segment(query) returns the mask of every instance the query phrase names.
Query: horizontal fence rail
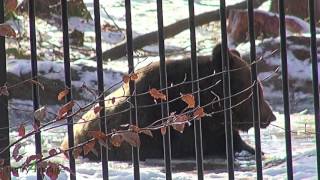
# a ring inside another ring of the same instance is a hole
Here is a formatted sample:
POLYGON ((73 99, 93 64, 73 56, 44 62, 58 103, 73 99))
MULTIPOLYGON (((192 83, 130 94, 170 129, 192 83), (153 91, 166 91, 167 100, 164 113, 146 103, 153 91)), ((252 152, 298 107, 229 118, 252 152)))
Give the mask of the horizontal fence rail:
MULTIPOLYGON (((225 0, 220 0, 219 9, 221 32, 221 43, 223 98, 205 105, 201 104, 201 92, 206 90, 200 89, 199 81, 217 75, 213 73, 209 77, 199 78, 202 71, 199 67, 200 59, 197 55, 197 48, 195 6, 194 0, 188 0, 190 51, 190 81, 181 83, 191 83, 192 93, 195 98, 196 107, 204 107, 219 102, 223 102, 223 121, 225 137, 226 161, 227 165, 225 169, 228 173, 228 179, 235 179, 235 166, 234 133, 234 124, 232 110, 234 105, 231 98, 237 95, 232 94, 231 72, 239 69, 233 70, 231 66, 227 30, 227 16, 229 12, 225 0)), ((254 129, 256 174, 256 179, 263 180, 263 166, 261 142, 261 111, 262 93, 259 89, 256 42, 255 19, 254 0, 247 0, 247 24, 250 49, 251 86, 246 89, 251 91, 252 95, 246 98, 252 103, 252 115, 247 115, 253 117, 252 125, 254 129)), ((279 14, 280 58, 281 63, 282 91, 284 112, 287 179, 294 179, 293 168, 291 127, 289 93, 289 86, 286 25, 285 0, 278 0, 279 14)), ((93 0, 94 10, 95 45, 98 95, 99 108, 99 130, 104 134, 112 134, 108 124, 110 115, 105 110, 106 92, 105 88, 101 31, 100 0, 93 0)), ((310 57, 312 64, 312 74, 315 127, 317 165, 318 179, 320 179, 320 130, 319 91, 316 19, 315 14, 317 5, 314 0, 308 0, 310 27, 310 57)), ((164 17, 163 0, 157 0, 157 33, 159 52, 159 82, 160 92, 164 93, 166 97, 170 97, 169 89, 177 84, 168 87, 168 75, 165 40, 166 34, 164 23, 164 17)), ((63 51, 65 83, 65 87, 69 92, 64 99, 66 103, 73 101, 69 33, 68 0, 61 0, 61 18, 63 37, 63 51)), ((10 166, 10 148, 9 133, 10 125, 8 115, 8 97, 0 93, 0 153, 0 159, 5 160, 4 164, 10 166)), ((29 9, 30 51, 31 81, 39 82, 38 73, 37 44, 35 17, 36 7, 35 0, 28 0, 29 9)), ((192 136, 194 136, 194 156, 198 179, 205 179, 204 148, 204 136, 202 137, 204 128, 200 121, 192 119, 194 127, 192 136)), ((133 22, 131 10, 131 0, 124 0, 126 34, 126 53, 128 65, 128 74, 133 75, 137 72, 135 68, 134 43, 132 22, 133 22)), ((131 106, 125 111, 130 111, 130 126, 139 127, 139 112, 150 106, 138 104, 137 97, 149 92, 137 92, 136 81, 129 80, 129 89, 128 102, 131 106)), ((165 171, 165 177, 169 180, 173 179, 172 152, 172 129, 170 125, 164 124, 165 132, 162 136, 163 158, 163 167, 165 171)), ((74 131, 74 120, 72 116, 67 116, 68 152, 63 152, 68 155, 70 171, 69 175, 71 180, 76 180, 76 161, 72 150, 75 146, 74 131)), ((0 88, 7 88, 7 75, 5 38, 0 36, 0 88)), ((101 171, 104 180, 109 179, 109 158, 111 151, 108 151, 108 143, 104 141, 105 146, 100 144, 101 160, 102 164, 101 171)), ((131 156, 134 180, 141 179, 140 169, 142 156, 139 148, 132 146, 131 156)), ((168 98, 151 106, 161 107, 161 119, 158 121, 164 123, 170 118, 171 102, 176 101, 168 98)), ((40 107, 39 84, 32 82, 33 111, 37 111, 40 107)), ((41 136, 41 130, 35 132, 35 155, 42 155, 41 136)), ((0 24, 4 23, 5 8, 4 1, 0 0, 0 24)), ((37 180, 43 180, 43 173, 41 168, 37 168, 37 180)), ((34 118, 33 126, 37 128, 41 127, 40 121, 34 118)), ((67 114, 73 112, 72 107, 67 114)))

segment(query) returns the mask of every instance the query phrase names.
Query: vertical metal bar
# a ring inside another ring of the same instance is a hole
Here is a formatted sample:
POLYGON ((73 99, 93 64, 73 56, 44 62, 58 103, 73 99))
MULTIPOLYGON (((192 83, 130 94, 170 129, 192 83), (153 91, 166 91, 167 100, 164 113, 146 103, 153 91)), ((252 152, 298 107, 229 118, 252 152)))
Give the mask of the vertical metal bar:
MULTIPOLYGON (((189 9, 189 25, 190 33, 191 53, 191 77, 192 81, 196 81, 196 82, 192 83, 192 92, 198 92, 197 95, 196 97, 199 107, 201 103, 200 100, 200 93, 199 91, 198 93, 199 87, 199 82, 195 80, 199 79, 198 66, 197 54, 196 39, 195 25, 194 6, 194 0, 190 0, 188 1, 189 9)), ((195 121, 194 123, 195 143, 196 154, 197 168, 198 179, 201 180, 203 179, 203 169, 204 171, 203 164, 203 157, 202 138, 201 121, 195 121)))
MULTIPOLYGON (((131 0, 125 0, 126 20, 126 26, 127 46, 127 54, 128 60, 129 74, 134 73, 133 49, 133 41, 132 30, 131 9, 131 0)), ((139 149, 135 147, 132 147, 132 159, 134 166, 134 179, 136 180, 140 179, 139 160, 139 149)), ((136 105, 135 88, 135 83, 132 81, 130 81, 129 86, 130 93, 131 97, 130 99, 131 105, 136 105)), ((131 124, 137 124, 137 119, 136 121, 137 115, 137 109, 134 107, 129 110, 131 110, 130 121, 131 124)))
MULTIPOLYGON (((61 0, 62 14, 62 18, 63 38, 64 60, 65 81, 65 86, 70 89, 70 91, 67 95, 66 97, 66 101, 68 102, 72 100, 71 81, 71 74, 70 61, 69 42, 68 21, 68 7, 67 0, 61 0)), ((74 146, 73 119, 72 117, 71 117, 67 119, 68 125, 68 142, 69 148, 74 146)), ((72 156, 72 151, 69 151, 69 164, 71 172, 70 173, 70 178, 71 180, 75 180, 76 178, 76 170, 75 159, 73 155, 72 156)))
MULTIPOLYGON (((166 88, 166 94, 168 97, 167 82, 167 74, 165 60, 165 50, 164 37, 163 16, 162 0, 157 0, 157 10, 158 30, 159 51, 160 63, 160 70, 159 68, 160 74, 160 87, 161 89, 166 88)), ((164 158, 165 163, 166 177, 167 180, 171 180, 172 179, 171 158, 171 152, 170 131, 170 127, 167 127, 167 132, 163 137, 164 158)), ((161 107, 162 117, 167 117, 169 114, 169 108, 168 101, 164 102, 166 103, 161 103, 161 107)))
POLYGON ((290 117, 289 91, 288 79, 287 60, 286 39, 286 35, 285 14, 285 7, 284 0, 279 0, 279 18, 281 42, 280 41, 281 55, 282 74, 283 90, 284 111, 285 121, 285 134, 286 144, 287 166, 287 178, 290 180, 294 179, 293 178, 292 157, 291 132, 290 117))
MULTIPOLYGON (((9 129, 8 108, 8 97, 3 95, 0 95, 0 115, 1 113, 0 120, 0 138, 1 136, 0 140, 0 151, 10 145, 9 136, 9 129)), ((0 36, 0 83, 0 87, 3 87, 6 83, 7 79, 6 64, 6 56, 5 41, 5 37, 0 36)), ((0 159, 4 159, 5 161, 5 165, 10 165, 10 149, 9 149, 4 152, 0 154, 0 159)), ((0 0, 0 23, 4 23, 4 1, 0 0)))
MULTIPOLYGON (((229 97, 231 96, 230 85, 230 73, 229 71, 230 67, 228 53, 227 37, 226 24, 226 11, 225 0, 220 0, 220 12, 221 28, 222 50, 222 63, 223 79, 223 83, 224 97, 229 97)), ((226 143, 226 150, 228 166, 228 171, 229 179, 234 179, 234 161, 233 142, 232 121, 232 113, 230 109, 231 105, 231 99, 229 98, 225 98, 224 101, 224 110, 225 121, 226 143)))
POLYGON ((260 128, 260 116, 259 95, 259 91, 257 81, 257 75, 256 56, 255 40, 254 23, 254 15, 253 4, 253 0, 249 0, 247 1, 248 5, 248 18, 249 26, 250 48, 250 57, 252 65, 251 68, 251 83, 257 82, 254 85, 252 90, 253 94, 252 99, 253 117, 253 121, 255 136, 255 155, 256 163, 257 175, 257 179, 261 180, 263 179, 262 166, 261 149, 260 128))
POLYGON ((316 0, 315 4, 314 8, 315 6, 315 20, 316 22, 320 20, 320 1, 318 0, 316 0))
MULTIPOLYGON (((31 57, 32 79, 36 81, 38 81, 37 72, 38 72, 37 63, 37 54, 36 35, 35 15, 35 1, 33 0, 29 0, 29 15, 30 33, 30 37, 31 57)), ((39 107, 39 87, 35 84, 33 82, 32 87, 33 107, 34 111, 35 111, 40 108, 39 107)), ((36 154, 42 154, 41 149, 41 136, 40 131, 35 134, 35 138, 36 154)), ((42 174, 37 168, 37 179, 39 180, 43 179, 42 174)), ((38 127, 40 126, 40 122, 35 119, 34 118, 34 122, 38 127)))
POLYGON ((312 67, 313 85, 314 106, 315 124, 316 139, 317 159, 317 171, 318 179, 320 179, 320 133, 319 135, 320 130, 320 126, 319 121, 320 121, 319 102, 319 98, 318 77, 318 69, 317 48, 316 34, 315 17, 315 4, 314 0, 309 0, 309 6, 310 26, 311 37, 310 42, 312 67))
MULTIPOLYGON (((103 91, 104 93, 104 81, 103 64, 102 57, 101 36, 101 32, 100 11, 100 5, 99 0, 94 0, 94 13, 95 27, 96 47, 96 52, 97 70, 98 86, 99 96, 101 96, 99 100, 99 106, 101 107, 100 116, 101 117, 100 122, 100 128, 101 132, 106 133, 106 128, 107 130, 106 123, 106 118, 104 98, 103 91)), ((108 153, 107 148, 101 145, 101 158, 103 175, 103 179, 106 180, 108 179, 108 153)))

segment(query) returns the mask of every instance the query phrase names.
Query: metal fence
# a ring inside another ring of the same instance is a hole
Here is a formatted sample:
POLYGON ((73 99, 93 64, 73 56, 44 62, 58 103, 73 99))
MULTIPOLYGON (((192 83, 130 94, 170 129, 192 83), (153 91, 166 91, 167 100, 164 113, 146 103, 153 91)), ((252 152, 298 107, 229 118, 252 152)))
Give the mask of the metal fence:
MULTIPOLYGON (((286 148, 287 158, 287 175, 288 179, 293 179, 292 156, 290 121, 290 110, 288 92, 288 82, 286 44, 286 33, 284 7, 285 0, 279 0, 280 26, 281 48, 281 55, 284 103, 286 148)), ((318 72, 317 59, 316 34, 315 21, 315 0, 309 0, 310 27, 311 33, 311 46, 310 50, 312 63, 315 122, 315 131, 320 133, 319 120, 318 72)), ((256 152, 255 156, 256 164, 257 179, 263 179, 261 150, 260 131, 258 88, 256 84, 253 88, 253 109, 255 140, 255 146, 256 152)), ((100 94, 104 92, 103 75, 101 69, 103 69, 102 60, 101 33, 99 0, 94 0, 94 11, 96 42, 96 55, 98 82, 98 89, 100 94)), ((232 141, 232 118, 230 109, 231 105, 230 98, 224 99, 225 109, 224 113, 225 117, 225 127, 227 144, 226 149, 229 179, 234 179, 234 155, 232 141)), ((69 41, 68 26, 68 13, 67 0, 61 0, 62 12, 63 41, 64 51, 65 86, 71 89, 72 82, 70 72, 69 41)), ((162 0, 157 0, 158 39, 160 60, 161 88, 167 88, 166 76, 164 34, 162 0)), ((29 0, 30 41, 31 53, 32 78, 37 81, 37 56, 36 35, 35 12, 35 0, 29 0)), ((188 0, 189 4, 189 20, 192 69, 192 80, 198 79, 195 24, 194 5, 194 0, 188 0)), ((133 54, 133 44, 130 0, 125 0, 126 20, 127 55, 129 67, 129 74, 134 71, 133 54)), ((223 70, 229 71, 229 66, 227 50, 226 14, 228 11, 225 4, 225 0, 220 0, 221 33, 222 41, 223 70)), ((195 133, 195 148, 198 179, 204 179, 203 157, 202 152, 201 121, 195 121, 194 131, 195 133)), ((256 48, 255 44, 253 0, 247 0, 248 14, 249 19, 250 55, 251 62, 255 62, 256 58, 256 48)), ((0 87, 5 85, 7 81, 6 76, 6 59, 5 38, 0 36, 0 87)), ((170 150, 170 134, 166 133, 163 137, 164 141, 165 157, 164 155, 166 179, 172 179, 172 174, 170 150)), ((8 110, 8 100, 6 96, 0 96, 0 127, 9 127, 8 110)), ((132 148, 132 156, 134 179, 140 179, 138 148, 132 148)), ((102 146, 101 151, 101 155, 103 178, 108 180, 108 154, 106 148, 102 146)), ((9 136, 9 128, 0 128, 0 147, 3 148, 9 145, 9 138, 2 138, 9 136)), ((73 129, 73 119, 69 117, 68 121, 69 147, 74 146, 73 129)), ((230 84, 229 73, 224 73, 223 79, 225 96, 230 96, 230 84)), ((39 109, 38 88, 34 83, 33 88, 33 104, 34 110, 39 109)), ((317 161, 318 173, 320 173, 320 138, 316 132, 317 161)), ((38 131, 35 135, 36 150, 36 154, 41 154, 41 135, 38 131)), ((75 161, 70 150, 69 155, 70 168, 72 172, 76 172, 76 166, 75 161)), ((4 1, 0 0, 0 23, 4 23, 4 1)), ((252 63, 252 82, 257 81, 257 69, 255 63, 252 63)), ((6 160, 6 164, 10 164, 10 154, 8 149, 6 152, 1 154, 0 157, 6 160)), ((163 116, 167 116, 169 112, 167 106, 164 102, 161 106, 163 116)), ((130 82, 130 94, 134 93, 135 86, 134 82, 130 82)), ((101 131, 105 132, 106 126, 105 121, 101 120, 101 131)), ((198 91, 198 86, 195 80, 192 88, 193 92, 198 91)), ((66 100, 68 103, 72 98, 72 94, 68 93, 66 100)), ((71 179, 76 179, 76 173, 70 173, 71 179)), ((104 108, 103 96, 99 105, 104 108)), ((135 105, 135 98, 130 98, 131 103, 135 105)), ((41 173, 38 171, 37 178, 42 179, 41 173)), ((132 110, 132 117, 136 116, 135 110, 132 110)), ((104 111, 101 111, 101 117, 105 117, 104 111)), ((131 120, 132 125, 137 123, 132 119, 131 120)), ((199 92, 197 100, 200 101, 199 92)))

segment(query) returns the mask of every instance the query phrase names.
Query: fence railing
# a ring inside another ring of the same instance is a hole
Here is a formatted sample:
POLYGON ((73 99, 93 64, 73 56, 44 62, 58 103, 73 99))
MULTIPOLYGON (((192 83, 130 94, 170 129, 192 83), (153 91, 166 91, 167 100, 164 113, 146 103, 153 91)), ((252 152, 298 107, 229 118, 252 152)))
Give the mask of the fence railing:
MULTIPOLYGON (((247 0, 248 7, 250 48, 250 57, 252 64, 252 77, 251 81, 254 85, 252 89, 253 95, 253 112, 255 140, 255 153, 257 179, 263 179, 260 132, 259 99, 259 92, 257 84, 252 82, 257 81, 257 68, 255 63, 256 59, 256 49, 255 42, 253 0, 247 0)), ((290 121, 290 112, 288 87, 287 56, 286 47, 285 2, 284 0, 279 0, 280 29, 281 45, 281 57, 283 88, 285 124, 285 128, 287 172, 288 179, 293 179, 292 153, 290 121)), ((317 154, 317 161, 318 173, 320 173, 320 139, 319 135, 320 129, 318 75, 317 48, 316 43, 315 12, 315 4, 314 0, 309 0, 309 5, 311 40, 310 53, 311 51, 313 86, 315 126, 317 154)), ((200 98, 198 81, 196 81, 199 77, 198 73, 195 25, 194 0, 188 0, 189 6, 189 15, 192 76, 192 91, 197 93, 196 98, 199 105, 200 103, 200 98)), ((226 15, 228 11, 225 4, 225 0, 220 0, 221 34, 222 44, 223 70, 227 71, 223 77, 224 97, 230 97, 230 81, 227 38, 226 21, 226 15)), ((232 135, 232 125, 231 102, 229 98, 224 98, 224 108, 227 158, 229 179, 234 179, 234 155, 232 135)), ((99 96, 104 93, 101 39, 100 8, 99 0, 94 0, 94 11, 96 42, 96 53, 98 84, 99 96)), ((72 83, 70 72, 69 42, 68 27, 68 13, 67 0, 61 0, 62 14, 65 86, 71 89, 72 83)), ((163 15, 162 4, 162 0, 157 0, 158 40, 159 46, 160 68, 160 89, 166 88, 167 83, 166 74, 163 15)), ((30 43, 31 53, 32 80, 37 81, 37 54, 36 35, 35 12, 35 0, 29 0, 30 43)), ((0 150, 9 145, 9 138, 2 137, 9 137, 8 100, 7 96, 0 96, 0 150)), ((127 53, 129 74, 134 73, 133 52, 133 43, 131 13, 131 4, 130 0, 125 0, 127 53)), ((201 121, 195 121, 194 131, 195 135, 195 148, 198 179, 203 179, 204 175, 202 142, 201 121)), ((167 127, 167 133, 163 136, 164 156, 166 179, 172 179, 171 160, 170 129, 167 127)), ((7 82, 6 75, 6 59, 5 38, 0 36, 0 87, 4 86, 7 82)), ((134 179, 140 179, 139 164, 139 157, 138 148, 132 147, 132 156, 134 179)), ((101 151, 101 159, 102 163, 103 179, 108 179, 108 152, 106 148, 102 146, 101 151)), ((69 148, 74 146, 73 127, 73 119, 68 117, 69 148)), ((72 151, 69 151, 70 170, 75 173, 70 173, 70 179, 76 179, 76 166, 72 151)), ((33 83, 33 106, 36 111, 39 107, 39 103, 38 86, 33 83)), ((35 135, 36 154, 41 154, 41 135, 39 131, 35 135)), ((169 113, 169 107, 167 102, 161 104, 161 108, 163 117, 167 117, 169 113)), ((5 163, 10 165, 10 154, 8 149, 4 153, 0 154, 0 158, 6 160, 5 163)), ((0 23, 4 23, 4 1, 0 0, 0 23)), ((137 109, 133 108, 130 123, 137 124, 137 109)), ((102 132, 106 134, 106 117, 101 122, 100 127, 102 132)), ((132 80, 130 83, 130 94, 134 95, 135 84, 132 80)), ((100 96, 100 105, 104 110, 104 97, 100 96)), ((66 98, 67 103, 72 100, 72 95, 70 92, 66 98)), ((136 104, 135 95, 130 98, 131 104, 136 104)), ((43 179, 41 174, 38 170, 37 179, 43 179)), ((105 111, 100 111, 100 117, 105 117, 105 111)), ((35 121, 36 125, 40 123, 35 121)))
MULTIPOLYGON (((9 131, 8 106, 8 97, 6 96, 0 96, 0 121, 1 127, 5 127, 4 128, 0 128, 0 136, 5 138, 0 138, 0 146, 2 150, 5 146, 8 146, 10 142, 8 136, 9 138, 9 131)), ((6 62, 6 60, 5 37, 0 37, 0 65, 1 63, 0 70, 0 85, 1 87, 5 85, 7 81, 6 62)), ((4 163, 9 165, 10 163, 10 151, 6 150, 4 153, 0 154, 0 159, 5 159, 4 163)), ((4 5, 3 1, 1 1, 0 6, 0 23, 4 23, 4 5)))

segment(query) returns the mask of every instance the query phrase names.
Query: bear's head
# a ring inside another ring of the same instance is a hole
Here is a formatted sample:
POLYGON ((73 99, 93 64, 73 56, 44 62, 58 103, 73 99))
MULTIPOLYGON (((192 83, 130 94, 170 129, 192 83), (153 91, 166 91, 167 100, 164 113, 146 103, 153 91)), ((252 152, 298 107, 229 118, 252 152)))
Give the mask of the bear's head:
MULTIPOLYGON (((260 114, 260 126, 265 129, 271 122, 276 120, 276 118, 272 111, 271 107, 268 103, 264 98, 261 81, 251 82, 251 66, 247 63, 240 57, 240 53, 235 50, 228 50, 229 63, 230 73, 230 84, 232 112, 233 119, 235 119, 238 121, 233 121, 233 127, 240 130, 245 131, 249 130, 253 125, 253 90, 255 86, 258 86, 258 94, 260 114)), ((212 58, 214 69, 218 75, 222 80, 224 72, 222 72, 222 64, 221 45, 219 44, 213 49, 212 54, 212 58)), ((222 83, 220 83, 220 88, 223 88, 222 83)))

